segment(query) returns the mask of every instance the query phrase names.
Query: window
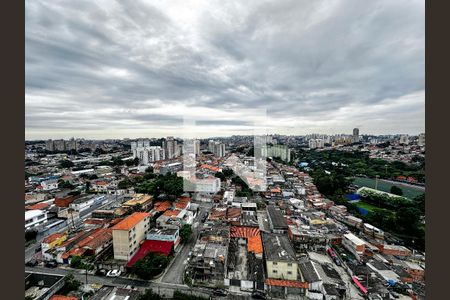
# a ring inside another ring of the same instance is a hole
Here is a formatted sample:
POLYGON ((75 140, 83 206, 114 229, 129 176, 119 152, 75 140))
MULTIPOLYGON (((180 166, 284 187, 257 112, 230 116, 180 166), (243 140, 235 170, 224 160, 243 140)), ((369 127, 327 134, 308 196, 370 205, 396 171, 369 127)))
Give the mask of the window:
POLYGON ((288 271, 287 273, 288 275, 292 275, 292 271, 288 271))
POLYGON ((276 274, 277 272, 277 270, 272 270, 272 273, 276 274))
POLYGON ((277 262, 274 262, 271 264, 276 265, 277 265, 277 262))
POLYGON ((292 263, 289 263, 287 264, 289 268, 290 267, 292 266, 292 263))

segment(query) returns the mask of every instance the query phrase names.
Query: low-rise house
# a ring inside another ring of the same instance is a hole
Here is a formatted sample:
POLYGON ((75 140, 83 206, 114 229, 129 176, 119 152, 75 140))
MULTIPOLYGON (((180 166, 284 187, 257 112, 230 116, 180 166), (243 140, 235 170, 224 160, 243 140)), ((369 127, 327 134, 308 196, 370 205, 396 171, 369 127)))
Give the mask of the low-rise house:
POLYGON ((393 245, 383 244, 378 245, 378 249, 379 248, 381 253, 387 255, 400 256, 407 257, 412 255, 412 251, 407 248, 403 246, 393 245))
POLYGON ((141 194, 134 194, 132 199, 131 199, 127 201, 122 204, 122 207, 133 210, 137 207, 140 207, 141 209, 146 211, 150 209, 152 204, 152 197, 151 195, 141 194))
POLYGON ((288 229, 287 223, 281 210, 270 204, 267 208, 268 218, 269 224, 271 229, 273 233, 286 233, 288 229))
POLYGON ((53 190, 58 188, 58 181, 55 179, 49 179, 51 180, 47 180, 41 181, 40 185, 42 186, 42 190, 47 191, 53 190))
POLYGON ((126 266, 130 268, 138 261, 142 259, 149 253, 154 253, 160 255, 167 256, 171 255, 174 249, 174 244, 172 241, 150 240, 145 240, 140 246, 138 251, 133 256, 129 261, 126 266))
POLYGON ((163 229, 153 228, 148 231, 146 238, 147 240, 162 241, 166 241, 173 242, 174 249, 175 249, 179 246, 180 242, 179 229, 177 228, 167 228, 163 229))
POLYGON ((37 226, 44 224, 47 220, 47 212, 46 212, 42 210, 27 210, 29 211, 25 211, 25 230, 31 229, 37 226))
POLYGON ((315 263, 309 260, 299 262, 299 267, 301 275, 302 281, 308 283, 308 290, 307 294, 309 298, 318 299, 323 299, 322 288, 323 281, 318 272, 316 268, 315 263))
POLYGON ((41 243, 41 249, 44 260, 52 260, 53 258, 54 257, 47 255, 47 251, 59 246, 65 241, 67 240, 67 233, 55 233, 46 237, 41 243))
POLYGON ((423 267, 416 263, 408 261, 404 261, 404 268, 407 273, 413 278, 413 281, 424 281, 425 277, 425 270, 423 267))
POLYGON ((364 255, 366 243, 358 237, 351 233, 348 233, 343 236, 342 245, 350 252, 359 260, 360 260, 363 255, 364 255))

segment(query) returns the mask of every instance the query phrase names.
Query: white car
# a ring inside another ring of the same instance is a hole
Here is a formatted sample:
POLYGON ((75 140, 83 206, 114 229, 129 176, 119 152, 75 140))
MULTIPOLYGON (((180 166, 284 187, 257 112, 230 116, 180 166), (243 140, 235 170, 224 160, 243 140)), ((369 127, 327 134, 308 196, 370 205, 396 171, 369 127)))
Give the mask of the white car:
POLYGON ((121 275, 121 271, 119 270, 114 269, 114 270, 107 271, 109 272, 105 275, 108 277, 117 277, 121 275))

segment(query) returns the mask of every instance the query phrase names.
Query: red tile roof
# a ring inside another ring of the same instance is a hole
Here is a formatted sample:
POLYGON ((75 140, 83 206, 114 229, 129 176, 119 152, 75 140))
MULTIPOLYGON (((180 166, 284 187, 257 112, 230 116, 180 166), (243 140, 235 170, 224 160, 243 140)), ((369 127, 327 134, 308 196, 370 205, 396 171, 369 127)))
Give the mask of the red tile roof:
POLYGON ((262 236, 258 235, 256 236, 248 237, 247 242, 248 242, 247 249, 248 247, 248 252, 252 252, 256 254, 264 253, 263 252, 263 247, 261 237, 262 236))
POLYGON ((218 167, 210 166, 212 165, 203 164, 199 167, 205 169, 206 169, 216 172, 218 172, 220 169, 218 167))
POLYGON ((167 209, 171 207, 171 202, 167 201, 163 201, 165 202, 156 202, 154 205, 154 210, 160 212, 166 211, 167 209))
POLYGON ((47 203, 39 203, 32 205, 24 207, 28 210, 41 210, 48 207, 50 205, 47 203))
POLYGON ((290 280, 284 280, 274 279, 268 278, 270 279, 266 279, 265 283, 268 285, 273 286, 278 286, 287 287, 298 288, 307 289, 309 288, 309 284, 307 282, 303 282, 290 280))
POLYGON ((260 231, 259 228, 253 227, 235 226, 231 226, 230 229, 230 237, 237 238, 247 238, 251 237, 258 236, 260 235, 260 231))
POLYGON ((70 296, 58 295, 53 295, 53 296, 48 299, 51 300, 79 300, 75 297, 70 296))
POLYGON ((180 210, 168 210, 166 211, 165 211, 163 215, 169 217, 176 217, 180 214, 180 210))
POLYGON ((226 215, 226 209, 219 209, 213 208, 208 218, 209 220, 213 220, 224 219, 226 215))
POLYGON ((169 241, 168 241, 167 241, 145 240, 140 247, 138 251, 131 259, 127 264, 127 267, 131 267, 139 260, 144 258, 147 254, 151 252, 160 254, 166 256, 170 255, 172 251, 174 244, 173 242, 169 241))
POLYGON ((136 212, 134 213, 123 220, 112 228, 114 230, 130 230, 145 218, 150 216, 150 214, 149 213, 141 212, 136 212))
POLYGON ((226 217, 229 219, 237 218, 240 217, 241 213, 241 209, 236 207, 231 207, 227 209, 226 217))
POLYGON ((66 235, 65 233, 56 233, 52 234, 46 237, 42 242, 42 243, 47 244, 51 243, 60 238, 66 235))
POLYGON ((84 242, 84 247, 94 250, 111 241, 113 237, 112 236, 112 229, 110 228, 101 228, 96 234, 91 236, 87 238, 88 240, 84 242))

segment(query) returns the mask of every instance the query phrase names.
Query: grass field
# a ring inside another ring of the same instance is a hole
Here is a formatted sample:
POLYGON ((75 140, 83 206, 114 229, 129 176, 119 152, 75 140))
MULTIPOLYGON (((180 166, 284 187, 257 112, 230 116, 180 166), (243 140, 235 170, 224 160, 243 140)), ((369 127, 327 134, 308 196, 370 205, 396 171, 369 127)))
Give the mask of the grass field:
MULTIPOLYGON (((421 190, 416 188, 397 185, 398 187, 402 189, 403 193, 403 196, 407 198, 412 199, 417 196, 422 194, 424 192, 421 190)), ((375 179, 366 178, 362 177, 355 177, 353 183, 353 184, 357 185, 361 187, 375 188, 375 179)), ((396 184, 394 184, 390 183, 379 180, 378 183, 378 190, 386 192, 390 192, 391 187, 396 184)))
POLYGON ((359 207, 365 209, 369 212, 373 211, 373 210, 378 207, 371 204, 361 201, 360 201, 356 203, 355 203, 357 207, 359 207))

